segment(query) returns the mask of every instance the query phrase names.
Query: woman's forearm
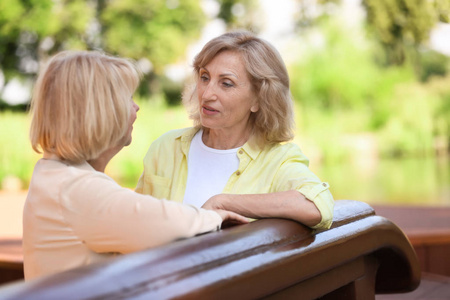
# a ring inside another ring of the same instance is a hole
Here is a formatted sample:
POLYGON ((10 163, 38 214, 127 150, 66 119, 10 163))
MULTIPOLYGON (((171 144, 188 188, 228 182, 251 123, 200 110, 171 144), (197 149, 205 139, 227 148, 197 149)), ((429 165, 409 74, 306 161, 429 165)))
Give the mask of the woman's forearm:
POLYGON ((232 211, 250 218, 282 218, 291 219, 299 222, 311 227, 318 224, 321 220, 321 214, 313 202, 309 200, 302 194, 295 190, 261 194, 221 194, 211 197, 203 206, 203 208, 218 208, 232 211))

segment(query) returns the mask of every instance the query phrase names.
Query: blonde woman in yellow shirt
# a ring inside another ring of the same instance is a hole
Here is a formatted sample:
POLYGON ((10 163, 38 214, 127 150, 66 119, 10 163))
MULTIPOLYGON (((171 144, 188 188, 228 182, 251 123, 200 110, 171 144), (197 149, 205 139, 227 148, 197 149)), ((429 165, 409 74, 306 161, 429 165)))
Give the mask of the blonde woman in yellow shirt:
POLYGON ((224 34, 208 42, 194 60, 195 84, 184 91, 183 100, 195 127, 171 131, 154 141, 144 159, 144 170, 136 187, 137 192, 205 208, 218 208, 230 210, 251 218, 285 218, 295 220, 313 228, 329 228, 332 222, 334 202, 327 183, 322 182, 308 167, 308 160, 297 145, 287 142, 293 138, 294 120, 293 106, 289 88, 289 77, 283 61, 276 49, 267 42, 244 30, 224 34))

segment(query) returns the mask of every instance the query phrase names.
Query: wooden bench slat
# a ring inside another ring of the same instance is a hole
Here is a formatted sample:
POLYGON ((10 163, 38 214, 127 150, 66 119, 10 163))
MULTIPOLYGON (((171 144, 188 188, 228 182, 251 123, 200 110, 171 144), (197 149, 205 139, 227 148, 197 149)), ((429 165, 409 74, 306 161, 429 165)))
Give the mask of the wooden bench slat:
POLYGON ((147 298, 168 299, 180 297, 187 299, 211 298, 218 299, 249 299, 280 296, 293 297, 300 292, 312 298, 323 297, 335 298, 339 295, 347 295, 346 299, 366 299, 376 293, 406 292, 414 290, 420 282, 420 270, 416 255, 404 233, 388 219, 375 215, 373 209, 365 203, 352 201, 336 201, 335 222, 331 230, 315 231, 293 221, 278 219, 267 219, 180 241, 161 247, 122 256, 100 264, 91 265, 24 283, 12 284, 0 290, 0 299, 50 299, 111 298, 147 298))

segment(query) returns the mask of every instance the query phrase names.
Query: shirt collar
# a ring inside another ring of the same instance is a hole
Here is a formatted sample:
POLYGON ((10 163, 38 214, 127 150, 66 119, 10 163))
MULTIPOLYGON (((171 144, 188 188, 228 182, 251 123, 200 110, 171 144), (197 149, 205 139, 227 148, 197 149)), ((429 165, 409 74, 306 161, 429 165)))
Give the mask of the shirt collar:
POLYGON ((175 138, 178 139, 180 138, 183 143, 186 142, 190 142, 198 131, 202 128, 198 127, 191 127, 179 133, 180 134, 175 138))
POLYGON ((187 156, 188 152, 189 152, 190 144, 192 140, 195 135, 200 129, 200 127, 190 127, 185 130, 181 131, 179 135, 176 136, 176 139, 180 139, 181 141, 181 149, 185 156, 187 156))
MULTIPOLYGON (((186 130, 182 131, 176 138, 181 140, 182 148, 183 152, 186 154, 188 151, 190 144, 190 143, 195 135, 201 128, 199 127, 191 127, 186 130)), ((255 136, 251 136, 249 140, 241 147, 253 160, 257 158, 257 157, 261 152, 263 150, 261 146, 258 144, 257 139, 255 136)))
POLYGON ((57 156, 57 155, 49 153, 46 153, 42 159, 40 160, 44 162, 46 161, 49 162, 55 162, 63 164, 67 166, 71 166, 76 167, 80 169, 92 171, 96 171, 87 161, 83 161, 79 163, 75 164, 68 161, 62 159, 57 156))
POLYGON ((254 160, 256 159, 263 149, 258 143, 256 137, 252 135, 248 141, 242 146, 242 149, 254 160))

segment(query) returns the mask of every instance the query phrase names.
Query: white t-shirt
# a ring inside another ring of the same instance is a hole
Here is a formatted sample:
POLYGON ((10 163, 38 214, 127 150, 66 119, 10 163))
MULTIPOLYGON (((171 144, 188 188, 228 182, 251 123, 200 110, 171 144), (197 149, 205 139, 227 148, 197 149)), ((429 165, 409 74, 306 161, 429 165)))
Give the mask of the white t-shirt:
POLYGON ((191 143, 188 158, 188 172, 186 188, 183 203, 200 207, 211 197, 222 192, 229 178, 239 168, 239 160, 237 154, 238 148, 223 150, 214 149, 207 146, 203 143, 202 138, 203 130, 200 130, 194 137, 191 143))

